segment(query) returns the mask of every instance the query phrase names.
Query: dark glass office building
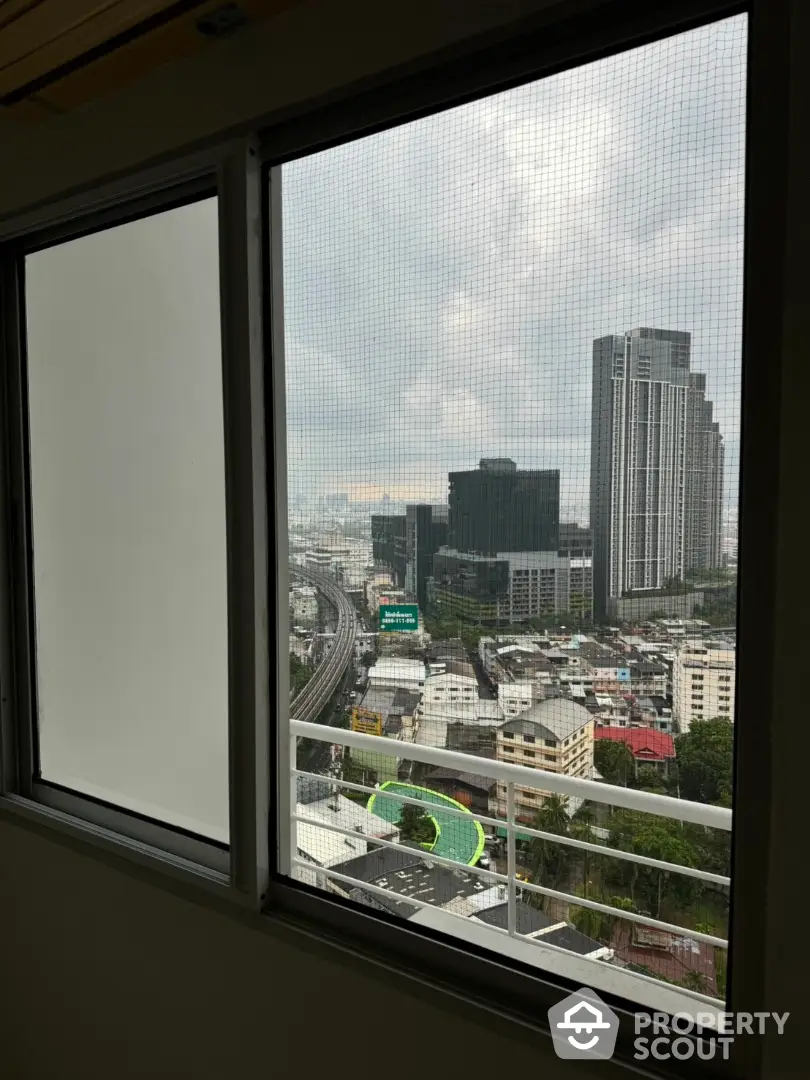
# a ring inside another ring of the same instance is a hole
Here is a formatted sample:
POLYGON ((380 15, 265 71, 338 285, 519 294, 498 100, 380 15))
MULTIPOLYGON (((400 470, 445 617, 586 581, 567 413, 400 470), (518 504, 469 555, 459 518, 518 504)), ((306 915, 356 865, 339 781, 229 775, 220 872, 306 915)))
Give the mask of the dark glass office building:
POLYGON ((428 583, 433 573, 433 561, 435 552, 447 543, 448 521, 448 509, 446 505, 421 504, 406 505, 405 524, 405 589, 416 598, 421 609, 425 610, 428 600, 428 583))
POLYGON ((405 515, 393 514, 372 514, 371 519, 372 553, 375 565, 382 566, 392 571, 396 586, 404 587, 406 567, 405 515))
POLYGON ((460 551, 489 556, 504 552, 539 551, 556 551, 558 547, 560 507, 560 470, 519 470, 513 460, 505 459, 481 459, 479 469, 449 473, 449 508, 448 547, 460 551))

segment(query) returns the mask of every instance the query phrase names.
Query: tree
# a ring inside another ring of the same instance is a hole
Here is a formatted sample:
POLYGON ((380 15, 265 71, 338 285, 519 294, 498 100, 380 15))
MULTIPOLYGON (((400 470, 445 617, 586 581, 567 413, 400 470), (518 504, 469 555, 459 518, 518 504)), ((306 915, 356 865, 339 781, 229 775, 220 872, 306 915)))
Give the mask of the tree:
POLYGON ((635 767, 635 760, 629 747, 624 741, 607 739, 599 739, 594 746, 594 761, 596 768, 608 784, 627 787, 629 778, 633 775, 635 767))
MULTIPOLYGON (((664 818, 655 824, 651 823, 634 836, 631 848, 638 854, 663 861, 690 867, 694 867, 694 852, 689 842, 679 835, 678 824, 664 818)), ((693 883, 695 879, 676 874, 674 881, 670 871, 643 867, 633 864, 638 879, 648 904, 654 908, 656 918, 660 918, 662 902, 672 884, 682 899, 690 889, 685 883, 693 883)))
MULTIPOLYGON (((593 840, 592 828, 595 818, 595 814, 591 805, 585 801, 575 813, 569 827, 569 833, 572 838, 580 841, 589 842, 593 840)), ((579 850, 582 862, 582 883, 583 895, 587 898, 590 881, 591 858, 592 853, 585 849, 575 849, 571 852, 574 856, 579 850)))
MULTIPOLYGON (((555 889, 559 887, 567 870, 571 864, 573 849, 565 845, 539 838, 532 838, 529 847, 529 855, 531 875, 534 882, 555 889)), ((537 830, 562 836, 568 835, 570 822, 567 810, 567 798, 553 794, 546 797, 543 805, 537 813, 533 827, 537 830)))
POLYGON ((681 798, 697 802, 730 805, 732 790, 733 744, 733 727, 730 720, 722 718, 693 721, 689 731, 675 738, 677 773, 681 798))
POLYGON ((632 782, 632 787, 658 794, 665 794, 667 789, 664 780, 659 771, 655 766, 649 765, 643 765, 637 771, 637 773, 632 782))
POLYGON ((312 669, 305 664, 301 662, 295 654, 290 652, 290 688, 291 696, 294 697, 306 686, 313 674, 312 669))
POLYGON ((693 970, 689 970, 681 981, 682 986, 694 991, 704 993, 707 991, 706 979, 700 972, 693 970))
MULTIPOLYGON (((572 908, 570 917, 572 924, 582 933, 599 941, 611 943, 616 925, 622 920, 619 915, 606 913, 583 907, 572 908)), ((613 895, 605 902, 612 907, 625 911, 636 911, 630 898, 613 895)))
POLYGON ((401 840, 421 845, 432 845, 436 838, 436 831, 434 823, 425 811, 419 807, 406 803, 402 808, 401 815, 397 823, 401 840))
MULTIPOLYGON (((608 842, 610 846, 670 863, 691 867, 700 865, 700 853, 692 842, 691 833, 678 821, 625 810, 617 810, 612 817, 608 842)), ((612 879, 628 887, 634 904, 639 897, 658 916, 665 900, 672 900, 682 906, 692 906, 701 886, 695 878, 636 863, 615 860, 617 864, 612 869, 612 879)))
POLYGON ((579 907, 571 909, 570 921, 579 932, 598 941, 608 940, 610 935, 610 917, 605 913, 590 908, 579 907))

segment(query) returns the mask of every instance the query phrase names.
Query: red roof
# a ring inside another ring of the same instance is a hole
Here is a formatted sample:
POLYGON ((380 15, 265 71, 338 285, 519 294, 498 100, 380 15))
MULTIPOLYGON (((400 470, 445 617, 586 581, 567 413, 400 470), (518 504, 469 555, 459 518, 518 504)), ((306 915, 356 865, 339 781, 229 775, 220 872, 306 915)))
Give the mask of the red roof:
POLYGON ((634 728, 596 727, 594 731, 594 739, 607 739, 625 742, 630 748, 635 758, 639 761, 652 761, 661 762, 675 757, 674 739, 671 734, 651 728, 634 728))

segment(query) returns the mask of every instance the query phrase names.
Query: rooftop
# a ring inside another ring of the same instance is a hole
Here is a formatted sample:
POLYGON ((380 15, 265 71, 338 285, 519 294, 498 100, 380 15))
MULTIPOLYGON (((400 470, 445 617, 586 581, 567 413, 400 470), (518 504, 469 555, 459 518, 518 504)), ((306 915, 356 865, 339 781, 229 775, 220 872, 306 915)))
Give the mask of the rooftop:
POLYGON ((534 704, 520 716, 504 723, 502 731, 526 734, 539 734, 543 738, 552 738, 561 741, 591 722, 592 716, 585 707, 569 699, 561 697, 552 697, 534 704))
MULTIPOLYGON (((545 914, 525 902, 516 901, 516 929, 518 934, 535 937, 542 937, 543 941, 582 955, 588 955, 606 948, 601 943, 576 930, 573 926, 545 914)), ((508 903, 503 903, 489 908, 476 914, 475 918, 490 925, 503 929, 508 928, 508 903)))
POLYGON ((313 826, 321 820, 337 827, 349 829, 365 837, 388 839, 396 839, 399 831, 396 825, 371 812, 360 804, 340 794, 331 794, 327 798, 314 802, 302 804, 298 812, 313 820, 313 826))
POLYGON ((415 680, 425 680, 425 664, 420 660, 395 657, 380 657, 369 670, 369 679, 394 683, 400 680, 411 682, 415 680))
POLYGON ((495 786, 495 780, 482 774, 465 772, 459 770, 438 768, 433 770, 427 775, 426 780, 431 781, 451 780, 487 792, 495 786))
POLYGON ((467 872, 460 867, 454 870, 425 861, 425 852, 417 854, 407 848, 397 849, 385 847, 371 851, 333 867, 337 872, 391 891, 403 899, 373 897, 380 906, 406 917, 419 909, 407 903, 407 898, 413 898, 442 907, 459 896, 469 897, 488 890, 480 876, 467 872))
POLYGON ((629 728, 597 727, 594 732, 594 739, 602 740, 620 741, 626 743, 630 748, 635 758, 640 761, 654 761, 661 762, 675 758, 675 746, 673 736, 668 733, 651 728, 629 728))
POLYGON ((401 716, 412 716, 421 699, 420 692, 399 687, 371 686, 358 704, 363 708, 378 714, 382 718, 384 734, 395 734, 401 726, 401 716))
MULTIPOLYGON (((502 890, 487 884, 480 876, 438 865, 429 866, 406 849, 400 850, 387 848, 367 853, 332 868, 338 872, 390 891, 403 899, 385 897, 365 892, 360 885, 349 894, 354 898, 406 918, 415 914, 421 909, 407 902, 411 898, 464 915, 469 915, 490 925, 507 929, 508 904, 502 900, 502 890)), ((600 943, 580 933, 573 927, 547 916, 523 901, 516 901, 516 921, 517 933, 528 936, 542 935, 544 941, 583 955, 588 955, 604 948, 600 943)))

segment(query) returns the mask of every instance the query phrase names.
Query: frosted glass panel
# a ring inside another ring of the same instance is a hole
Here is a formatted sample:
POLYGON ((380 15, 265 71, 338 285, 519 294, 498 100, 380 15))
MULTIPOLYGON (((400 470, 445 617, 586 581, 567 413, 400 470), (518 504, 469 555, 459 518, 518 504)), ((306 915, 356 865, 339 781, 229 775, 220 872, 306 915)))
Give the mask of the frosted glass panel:
POLYGON ((217 200, 210 199, 55 246, 26 259, 27 336, 40 768, 42 778, 220 841, 228 840, 227 659, 226 548, 222 383, 219 310, 217 200))

